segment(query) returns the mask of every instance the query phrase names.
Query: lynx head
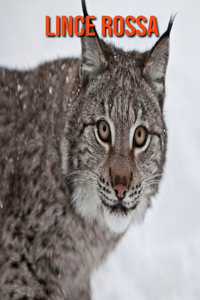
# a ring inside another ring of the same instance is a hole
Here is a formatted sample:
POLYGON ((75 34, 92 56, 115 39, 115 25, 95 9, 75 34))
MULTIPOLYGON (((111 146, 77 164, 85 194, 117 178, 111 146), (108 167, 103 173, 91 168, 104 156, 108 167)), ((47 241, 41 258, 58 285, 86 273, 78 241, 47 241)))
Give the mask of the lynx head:
MULTIPOLYGON (((82 36, 82 55, 80 73, 81 90, 65 129, 65 135, 62 145, 62 152, 63 170, 71 187, 72 201, 76 210, 81 216, 90 220, 104 220, 110 230, 119 233, 125 232, 132 220, 142 220, 146 210, 151 203, 150 197, 158 191, 158 185, 162 175, 165 158, 167 138, 165 123, 163 117, 163 107, 165 95, 165 77, 169 53, 169 37, 174 18, 171 18, 167 29, 150 51, 142 53, 136 51, 126 52, 106 43, 99 38, 95 30, 95 37, 82 36)), ((84 14, 86 17, 87 13, 84 1, 82 1, 84 14)))

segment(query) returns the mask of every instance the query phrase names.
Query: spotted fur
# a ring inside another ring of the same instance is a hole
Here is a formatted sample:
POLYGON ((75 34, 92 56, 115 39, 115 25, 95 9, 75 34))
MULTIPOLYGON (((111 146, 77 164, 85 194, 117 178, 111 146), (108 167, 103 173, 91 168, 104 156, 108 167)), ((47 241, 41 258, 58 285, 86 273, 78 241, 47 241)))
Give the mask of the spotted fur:
POLYGON ((114 248, 131 223, 143 219, 146 209, 151 203, 151 196, 157 192, 164 166, 167 140, 167 133, 163 115, 163 106, 165 94, 165 76, 169 51, 169 35, 173 20, 171 20, 168 29, 151 50, 144 53, 134 51, 126 52, 102 41, 97 37, 82 37, 82 59, 64 59, 46 63, 32 70, 22 72, 0 68, 0 290, 0 300, 65 300, 90 299, 90 272, 101 263, 114 248), (133 145, 134 131, 139 126, 145 126, 149 132, 146 144, 140 149, 133 145), (110 143, 105 143, 99 138, 97 124, 102 118, 110 125, 111 137, 110 143), (126 184, 127 190, 125 198, 119 204, 113 184, 126 184))

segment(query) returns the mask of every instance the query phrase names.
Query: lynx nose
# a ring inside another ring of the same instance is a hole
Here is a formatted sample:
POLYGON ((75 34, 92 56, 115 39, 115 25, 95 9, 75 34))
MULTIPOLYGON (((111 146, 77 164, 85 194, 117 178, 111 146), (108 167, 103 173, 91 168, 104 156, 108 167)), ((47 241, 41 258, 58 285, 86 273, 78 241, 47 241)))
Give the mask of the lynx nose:
POLYGON ((116 191, 116 195, 119 200, 122 200, 125 196, 125 194, 128 189, 125 185, 121 184, 118 184, 114 186, 114 190, 116 191))

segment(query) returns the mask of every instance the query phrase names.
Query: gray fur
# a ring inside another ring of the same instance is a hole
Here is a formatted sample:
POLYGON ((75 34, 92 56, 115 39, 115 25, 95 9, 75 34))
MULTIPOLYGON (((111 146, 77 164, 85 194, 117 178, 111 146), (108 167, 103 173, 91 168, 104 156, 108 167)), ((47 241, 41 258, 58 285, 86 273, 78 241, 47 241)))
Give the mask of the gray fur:
POLYGON ((132 221, 141 220, 151 202, 150 198, 157 192, 164 166, 167 140, 166 129, 162 111, 165 90, 163 79, 160 84, 156 74, 164 79, 168 60, 169 33, 157 43, 153 50, 143 53, 135 52, 125 52, 96 38, 82 38, 82 62, 78 59, 67 59, 54 61, 40 66, 34 70, 22 72, 0 68, 0 225, 0 300, 31 300, 90 299, 90 274, 107 256, 114 248, 132 221), (124 200, 129 209, 125 212, 119 209, 112 211, 109 205, 115 204, 117 200, 113 187, 113 182, 118 175, 126 177, 127 183, 129 189, 124 200), (132 144, 131 135, 136 127, 142 125, 147 127, 149 134, 146 145, 141 149, 136 149, 132 144), (102 119, 108 120, 113 135, 111 144, 105 145, 99 140, 96 123, 102 119))

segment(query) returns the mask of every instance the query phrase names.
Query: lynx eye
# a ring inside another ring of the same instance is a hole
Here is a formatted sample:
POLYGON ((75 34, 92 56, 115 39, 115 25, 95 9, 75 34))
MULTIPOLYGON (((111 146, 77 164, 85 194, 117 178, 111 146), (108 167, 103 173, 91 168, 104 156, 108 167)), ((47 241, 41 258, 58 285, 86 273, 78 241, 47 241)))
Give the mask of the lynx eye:
POLYGON ((106 121, 102 120, 100 122, 99 120, 98 127, 98 133, 101 140, 107 142, 110 140, 110 136, 111 134, 109 125, 106 121))
POLYGON ((137 147, 141 147, 145 145, 147 138, 147 132, 146 128, 145 128, 141 126, 140 126, 135 130, 134 137, 134 145, 137 147))

